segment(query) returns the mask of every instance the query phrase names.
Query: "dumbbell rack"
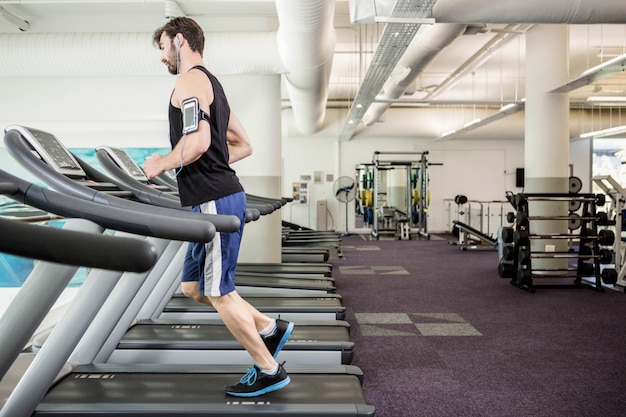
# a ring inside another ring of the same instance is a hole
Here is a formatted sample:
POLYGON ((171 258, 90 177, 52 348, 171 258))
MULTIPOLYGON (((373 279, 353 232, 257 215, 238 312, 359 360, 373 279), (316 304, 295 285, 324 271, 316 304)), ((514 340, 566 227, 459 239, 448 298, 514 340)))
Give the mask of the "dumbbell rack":
POLYGON ((618 273, 618 278, 612 289, 622 290, 626 290, 626 248, 624 244, 624 233, 626 230, 626 222, 623 220, 626 215, 626 190, 617 180, 607 174, 606 176, 596 176, 591 179, 610 199, 611 205, 606 211, 614 214, 614 229, 616 233, 616 238, 614 246, 614 265, 618 273))
POLYGON ((516 209, 516 213, 509 213, 506 219, 515 224, 511 227, 502 229, 502 240, 505 245, 502 249, 502 256, 499 262, 498 270, 501 277, 512 279, 510 284, 533 293, 537 287, 550 288, 592 288, 603 292, 602 282, 613 285, 617 279, 616 269, 606 268, 602 271, 600 265, 612 263, 613 252, 606 247, 614 244, 615 236, 612 230, 597 228, 609 223, 606 213, 596 211, 596 207, 605 204, 605 194, 539 193, 524 193, 514 195, 508 193, 507 198, 516 209), (569 201, 569 216, 531 216, 528 205, 528 201, 569 201), (542 220, 567 220, 570 233, 562 234, 532 234, 532 225, 542 220), (531 239, 545 240, 566 239, 568 243, 568 251, 531 251, 531 239), (533 267, 533 258, 568 258, 568 264, 566 268, 541 269, 533 267), (537 284, 536 280, 553 277, 549 284, 537 284), (569 260, 576 260, 576 266, 570 266, 569 260), (575 213, 582 208, 582 215, 575 213))

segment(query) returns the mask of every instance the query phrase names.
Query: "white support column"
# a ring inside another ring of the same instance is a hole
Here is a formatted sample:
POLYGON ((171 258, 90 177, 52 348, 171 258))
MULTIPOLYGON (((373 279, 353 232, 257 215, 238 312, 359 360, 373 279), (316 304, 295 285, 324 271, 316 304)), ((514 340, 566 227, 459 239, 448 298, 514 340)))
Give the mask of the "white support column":
MULTIPOLYGON (((568 63, 569 46, 568 41, 568 29, 566 25, 537 25, 526 34, 526 90, 525 123, 525 191, 529 193, 568 193, 569 163, 569 93, 549 93, 554 87, 567 82, 569 76, 568 63)), ((535 202, 529 204, 530 216, 550 216, 565 215, 569 212, 567 203, 535 202)), ((567 233, 567 222, 561 220, 543 221, 531 221, 530 232, 534 234, 567 233)), ((544 251, 553 248, 558 251, 567 251, 566 240, 532 240, 531 251, 544 251)), ((549 259, 544 262, 536 258, 533 262, 533 269, 542 268, 566 268, 568 259, 558 260, 549 259)))
MULTIPOLYGON (((247 193, 266 197, 281 198, 281 114, 280 75, 239 75, 220 78, 228 97, 232 109, 240 119, 250 138, 254 149, 253 155, 233 165, 247 193)), ((240 262, 281 262, 281 214, 279 210, 271 214, 262 216, 259 220, 245 224, 242 244, 239 257, 240 262)))

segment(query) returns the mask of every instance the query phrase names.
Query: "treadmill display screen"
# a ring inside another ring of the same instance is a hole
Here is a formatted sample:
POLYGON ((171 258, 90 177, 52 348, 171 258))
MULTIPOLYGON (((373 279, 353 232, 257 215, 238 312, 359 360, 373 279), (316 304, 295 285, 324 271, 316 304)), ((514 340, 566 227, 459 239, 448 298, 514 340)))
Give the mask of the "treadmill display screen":
POLYGON ((78 176, 87 176, 84 172, 77 161, 73 156, 55 136, 49 133, 35 129, 21 126, 9 126, 6 130, 13 129, 19 131, 23 137, 47 164, 56 170, 56 171, 65 175, 78 176))
POLYGON ((105 147, 100 148, 108 151, 114 160, 118 165, 123 170, 132 177, 145 181, 148 180, 144 173, 140 166, 129 156, 127 152, 117 148, 105 147))
POLYGON ((31 130, 32 135, 36 138, 44 149, 50 156, 57 166, 61 168, 70 168, 79 169, 79 165, 69 153, 58 141, 54 136, 41 131, 31 130))

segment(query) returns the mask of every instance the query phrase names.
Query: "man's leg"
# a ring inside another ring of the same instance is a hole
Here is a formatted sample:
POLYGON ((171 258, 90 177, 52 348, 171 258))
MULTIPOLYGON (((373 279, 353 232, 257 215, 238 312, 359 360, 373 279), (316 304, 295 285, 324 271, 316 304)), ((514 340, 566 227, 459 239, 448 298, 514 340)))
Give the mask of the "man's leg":
POLYGON ((254 397, 281 389, 290 384, 290 378, 283 367, 276 362, 255 326, 254 315, 247 306, 248 304, 233 290, 227 294, 216 297, 210 295, 209 299, 216 309, 229 330, 252 357, 255 363, 240 380, 237 384, 226 387, 226 394, 241 397, 254 397))
MULTIPOLYGON (((214 304, 212 300, 222 298, 220 297, 209 297, 205 296, 200 293, 198 281, 181 282, 181 288, 183 295, 196 301, 208 305, 213 306, 217 310, 221 317, 223 315, 214 304)), ((243 303, 238 308, 246 309, 253 318, 256 331, 258 332, 265 328, 272 320, 271 318, 260 312, 237 294, 237 298, 243 303)))
POLYGON ((220 315, 222 320, 231 333, 242 345, 251 356, 255 363, 236 385, 226 387, 226 392, 230 395, 245 397, 257 396, 280 389, 289 384, 290 379, 283 367, 276 362, 273 354, 278 352, 275 340, 281 338, 283 345, 294 327, 291 323, 289 328, 274 329, 275 336, 263 338, 258 332, 266 332, 269 328, 278 326, 270 325, 271 319, 261 313, 247 302, 243 300, 235 290, 235 277, 237 261, 245 220, 246 195, 242 192, 202 204, 200 209, 204 213, 237 215, 241 221, 241 228, 235 233, 217 233, 212 241, 204 246, 205 257, 203 275, 204 280, 203 293, 220 315), (270 352, 266 344, 266 340, 274 351, 270 352))
POLYGON ((271 322, 270 318, 262 314, 239 296, 238 292, 234 291, 225 295, 217 297, 207 297, 218 313, 226 326, 232 334, 242 345, 260 368, 267 371, 275 368, 277 363, 267 348, 258 331, 271 322))

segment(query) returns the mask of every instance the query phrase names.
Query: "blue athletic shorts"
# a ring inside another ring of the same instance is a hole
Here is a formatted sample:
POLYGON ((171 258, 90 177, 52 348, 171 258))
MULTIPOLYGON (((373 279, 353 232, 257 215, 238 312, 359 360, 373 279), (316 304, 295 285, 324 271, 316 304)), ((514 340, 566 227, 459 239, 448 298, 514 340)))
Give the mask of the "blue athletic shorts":
POLYGON ((213 240, 207 243, 189 243, 184 262, 181 281, 185 282, 198 280, 200 293, 207 296, 221 296, 234 291, 235 287, 234 281, 239 250, 245 221, 246 199, 244 192, 239 192, 216 200, 207 202, 193 207, 192 211, 210 214, 224 214, 237 216, 241 221, 241 226, 237 232, 231 233, 223 233, 217 232, 213 240))

